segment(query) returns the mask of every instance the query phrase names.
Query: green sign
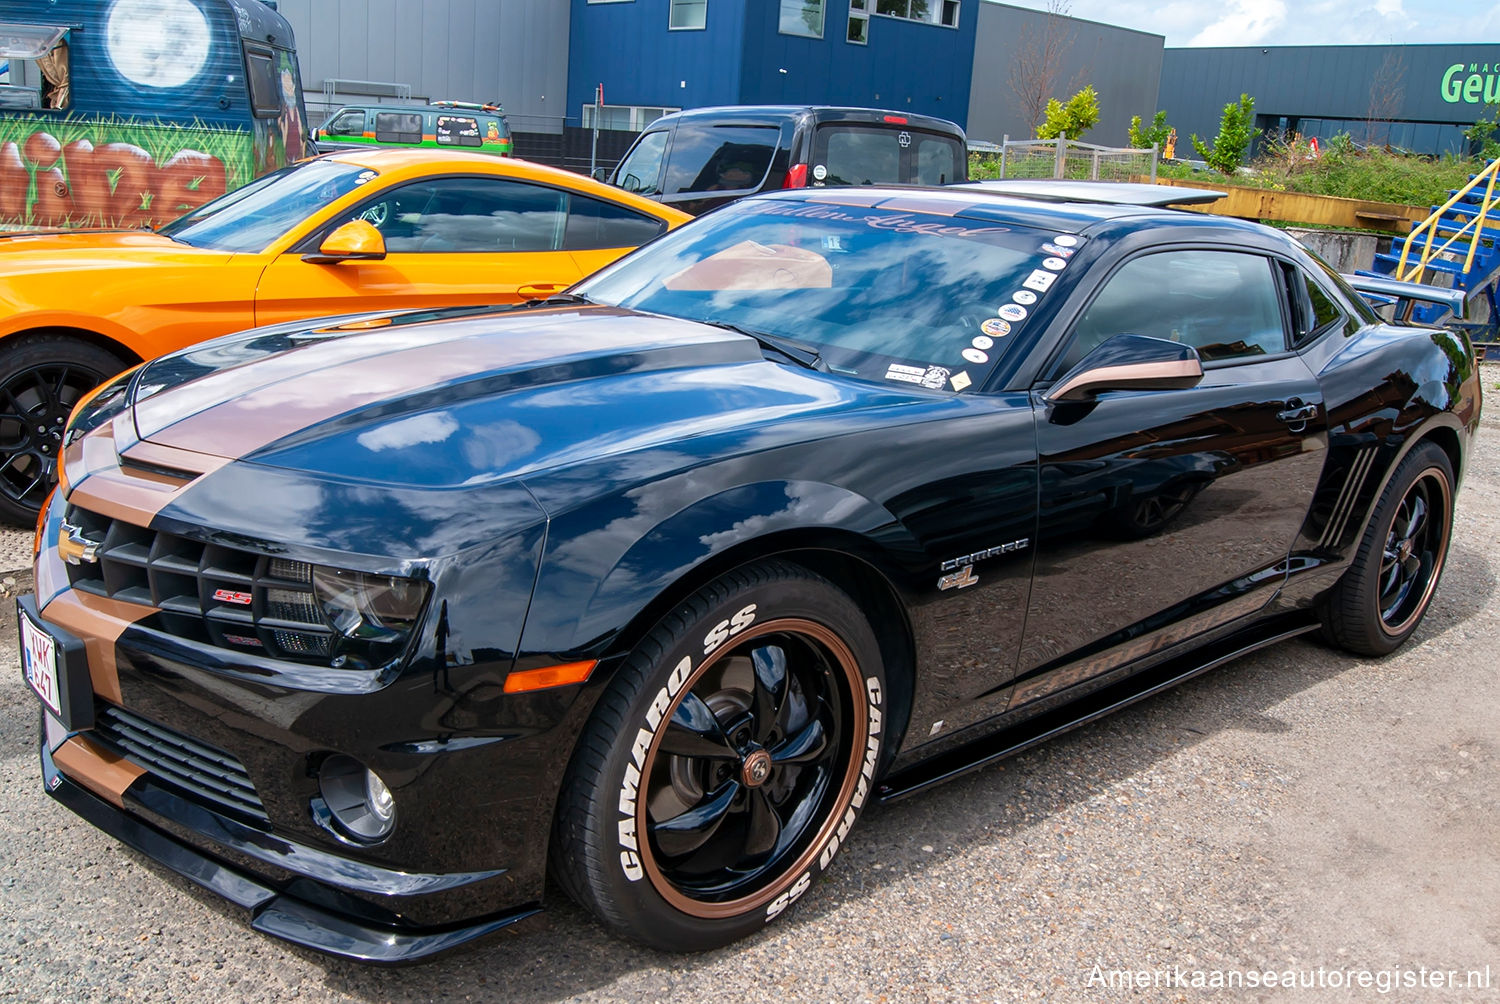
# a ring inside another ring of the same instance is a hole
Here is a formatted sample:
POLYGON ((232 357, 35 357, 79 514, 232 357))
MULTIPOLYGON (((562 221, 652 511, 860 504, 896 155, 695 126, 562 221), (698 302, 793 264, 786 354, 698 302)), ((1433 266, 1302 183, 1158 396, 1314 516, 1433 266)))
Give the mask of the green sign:
POLYGON ((1449 67, 1443 76, 1441 91, 1443 99, 1448 103, 1489 104, 1500 102, 1500 64, 1467 64, 1458 63, 1449 67))

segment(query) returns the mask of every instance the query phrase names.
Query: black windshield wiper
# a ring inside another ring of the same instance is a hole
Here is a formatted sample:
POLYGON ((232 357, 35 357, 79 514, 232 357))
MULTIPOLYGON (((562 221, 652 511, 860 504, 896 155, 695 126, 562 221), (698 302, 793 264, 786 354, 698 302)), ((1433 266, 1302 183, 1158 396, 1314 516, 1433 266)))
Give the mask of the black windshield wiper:
POLYGON ((752 338, 763 347, 777 352, 793 362, 806 368, 828 373, 828 367, 816 349, 805 343, 787 337, 754 330, 733 323, 720 320, 705 320, 702 322, 752 338))
POLYGON ((584 295, 573 293, 560 293, 541 299, 527 300, 522 306, 529 308, 543 306, 555 306, 585 304, 590 304, 594 302, 584 295))

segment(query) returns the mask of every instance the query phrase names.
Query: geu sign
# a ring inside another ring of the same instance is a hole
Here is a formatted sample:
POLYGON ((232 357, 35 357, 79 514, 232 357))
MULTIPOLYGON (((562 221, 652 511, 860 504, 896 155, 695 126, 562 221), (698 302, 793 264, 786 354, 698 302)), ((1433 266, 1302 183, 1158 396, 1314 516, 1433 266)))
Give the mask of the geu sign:
POLYGON ((1449 66, 1442 79, 1442 98, 1449 103, 1489 104, 1500 102, 1500 64, 1491 65, 1485 64, 1481 72, 1480 64, 1474 63, 1469 64, 1465 75, 1465 65, 1461 63, 1449 66))

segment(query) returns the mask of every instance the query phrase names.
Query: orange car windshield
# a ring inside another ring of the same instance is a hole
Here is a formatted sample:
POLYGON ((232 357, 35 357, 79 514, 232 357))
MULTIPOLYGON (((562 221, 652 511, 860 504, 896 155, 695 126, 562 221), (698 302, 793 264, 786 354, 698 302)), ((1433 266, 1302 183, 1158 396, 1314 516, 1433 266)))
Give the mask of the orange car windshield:
POLYGON ((257 253, 313 213, 377 176, 373 169, 332 160, 312 160, 285 167, 211 201, 159 229, 160 233, 186 245, 228 252, 257 253))

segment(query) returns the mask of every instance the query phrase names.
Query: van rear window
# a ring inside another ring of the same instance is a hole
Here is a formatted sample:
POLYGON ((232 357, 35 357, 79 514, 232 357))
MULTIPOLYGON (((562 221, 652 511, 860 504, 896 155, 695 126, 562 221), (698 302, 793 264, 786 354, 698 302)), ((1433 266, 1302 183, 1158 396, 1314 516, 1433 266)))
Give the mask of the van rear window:
POLYGON ((889 127, 835 124, 820 126, 815 141, 811 178, 814 185, 838 185, 897 184, 942 185, 964 179, 959 170, 964 154, 960 141, 954 137, 889 127))
POLYGON ((777 126, 718 126, 680 124, 673 139, 664 194, 722 191, 752 190, 758 188, 766 176, 781 133, 777 126))

